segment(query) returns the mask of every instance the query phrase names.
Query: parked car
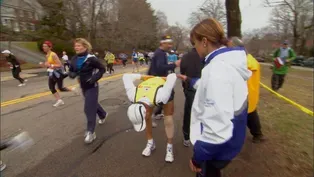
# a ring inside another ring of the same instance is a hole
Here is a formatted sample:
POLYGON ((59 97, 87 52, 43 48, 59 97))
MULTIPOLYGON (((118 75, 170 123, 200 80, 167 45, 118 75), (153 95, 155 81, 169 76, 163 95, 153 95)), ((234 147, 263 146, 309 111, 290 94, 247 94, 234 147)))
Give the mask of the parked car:
POLYGON ((291 63, 292 65, 297 66, 302 66, 304 61, 304 57, 302 56, 297 56, 291 63))
POLYGON ((309 67, 314 68, 314 57, 311 57, 309 58, 304 61, 303 62, 302 66, 307 67, 309 67))
POLYGON ((265 59, 261 57, 256 57, 256 60, 259 62, 265 62, 265 59))

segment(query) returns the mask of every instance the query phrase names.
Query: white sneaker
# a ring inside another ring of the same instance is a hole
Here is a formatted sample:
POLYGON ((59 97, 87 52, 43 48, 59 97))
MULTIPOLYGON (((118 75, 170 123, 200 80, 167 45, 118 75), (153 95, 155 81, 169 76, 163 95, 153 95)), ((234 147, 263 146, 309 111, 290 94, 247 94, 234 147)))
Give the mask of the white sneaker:
POLYGON ((104 119, 99 119, 98 123, 101 125, 104 124, 108 116, 108 113, 106 113, 106 115, 104 119))
POLYGON ((0 162, 0 171, 3 171, 6 167, 7 166, 3 163, 2 162, 1 160, 0 162))
POLYGON ((21 87, 27 85, 24 83, 20 84, 17 86, 21 87))
POLYGON ((166 156, 165 157, 165 161, 171 163, 174 161, 174 157, 173 150, 172 148, 167 147, 166 156))
POLYGON ((183 140, 183 145, 186 147, 190 147, 191 143, 190 140, 183 140))
POLYGON ((152 127, 155 128, 158 126, 156 122, 154 121, 152 121, 152 127))
POLYGON ((164 116, 164 114, 157 114, 159 115, 155 115, 154 118, 155 119, 157 120, 161 120, 164 116))
POLYGON ((156 149, 155 143, 154 142, 152 143, 147 143, 146 148, 143 150, 142 155, 148 157, 150 156, 152 151, 156 149))
POLYGON ((59 99, 60 100, 56 100, 58 101, 52 106, 57 107, 61 105, 64 105, 65 104, 63 100, 59 99))
POLYGON ((24 82, 28 82, 28 80, 26 79, 24 79, 24 82))
POLYGON ((94 133, 88 132, 87 132, 85 136, 85 140, 83 141, 87 144, 90 144, 91 143, 96 139, 96 135, 94 131, 94 133))
POLYGON ((107 74, 109 74, 108 70, 106 73, 107 74))

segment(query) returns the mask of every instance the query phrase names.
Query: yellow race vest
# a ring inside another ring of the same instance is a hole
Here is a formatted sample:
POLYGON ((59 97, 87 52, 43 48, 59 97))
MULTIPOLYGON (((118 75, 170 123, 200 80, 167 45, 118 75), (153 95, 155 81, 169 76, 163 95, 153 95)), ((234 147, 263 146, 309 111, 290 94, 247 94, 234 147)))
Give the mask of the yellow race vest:
POLYGON ((151 78, 145 81, 144 81, 138 85, 135 96, 135 102, 139 102, 139 100, 145 97, 149 99, 150 102, 156 106, 158 106, 158 104, 156 102, 156 96, 158 89, 162 87, 164 85, 165 81, 165 80, 159 77, 153 77, 155 78, 151 78))

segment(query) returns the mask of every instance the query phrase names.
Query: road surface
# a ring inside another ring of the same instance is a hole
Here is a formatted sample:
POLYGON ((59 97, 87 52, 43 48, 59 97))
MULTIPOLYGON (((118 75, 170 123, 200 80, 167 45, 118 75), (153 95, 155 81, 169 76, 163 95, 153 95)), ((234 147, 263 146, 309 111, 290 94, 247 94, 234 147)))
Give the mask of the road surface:
MULTIPOLYGON (((119 66, 115 75, 111 76, 105 75, 103 79, 100 83, 100 89, 99 100, 101 104, 109 113, 109 118, 104 125, 96 126, 97 139, 92 145, 85 145, 83 141, 83 137, 85 129, 85 116, 83 110, 83 98, 72 93, 61 93, 66 105, 57 108, 53 108, 54 98, 49 94, 45 94, 48 90, 47 81, 47 77, 42 75, 30 78, 26 87, 17 87, 17 82, 14 80, 5 81, 1 82, 1 139, 12 136, 22 131, 28 131, 34 139, 35 143, 32 147, 25 152, 15 152, 5 151, 1 152, 1 160, 7 164, 7 168, 1 176, 8 177, 127 177, 189 177, 195 175, 188 169, 188 161, 192 153, 192 149, 183 147, 182 142, 181 128, 182 124, 183 106, 184 97, 179 82, 176 87, 175 110, 176 133, 174 143, 175 160, 173 164, 169 164, 165 163, 164 159, 166 147, 165 135, 162 121, 158 121, 159 126, 154 131, 157 148, 150 158, 146 158, 142 157, 141 153, 146 144, 145 133, 137 133, 133 131, 132 126, 126 115, 126 110, 129 104, 124 89, 120 73, 132 71, 131 67, 123 69, 119 66)), ((64 84, 68 86, 76 84, 74 80, 66 79, 64 84)), ((142 68, 143 73, 146 68, 142 68)))

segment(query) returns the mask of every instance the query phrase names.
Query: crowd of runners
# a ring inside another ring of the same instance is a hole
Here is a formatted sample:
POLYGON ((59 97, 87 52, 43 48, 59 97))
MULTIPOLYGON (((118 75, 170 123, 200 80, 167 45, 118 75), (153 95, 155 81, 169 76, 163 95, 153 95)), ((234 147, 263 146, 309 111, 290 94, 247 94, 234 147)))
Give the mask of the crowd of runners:
MULTIPOLYGON (((137 132, 145 131, 147 142, 142 152, 142 156, 151 156, 156 147, 151 128, 157 126, 153 119, 163 119, 167 142, 165 149, 165 161, 170 163, 175 160, 173 142, 175 127, 174 114, 175 94, 174 89, 177 79, 181 80, 185 98, 184 114, 182 131, 183 137, 183 145, 187 147, 194 146, 193 156, 189 162, 191 170, 196 173, 198 177, 220 177, 222 169, 226 167, 241 150, 245 140, 247 126, 250 130, 254 143, 259 143, 265 140, 262 133, 257 108, 259 97, 260 66, 256 59, 245 50, 243 42, 238 37, 226 38, 222 25, 214 19, 209 18, 196 25, 190 32, 190 39, 193 49, 184 55, 178 55, 173 49, 173 41, 171 36, 163 36, 160 41, 160 45, 155 52, 140 53, 134 50, 132 54, 133 73, 123 75, 123 83, 127 97, 131 103, 127 110, 128 118, 137 132), (148 74, 139 74, 139 65, 146 63, 150 62, 148 74), (175 73, 176 68, 180 68, 180 74, 175 73), (140 84, 135 84, 135 80, 141 80, 140 84)), ((86 39, 78 38, 74 42, 74 49, 76 54, 70 61, 64 51, 62 59, 66 61, 65 66, 53 51, 53 44, 49 41, 45 41, 42 46, 46 56, 46 62, 40 63, 42 67, 47 68, 49 88, 56 100, 55 107, 65 104, 55 87, 57 85, 61 92, 73 91, 78 94, 77 88, 67 88, 63 86, 63 79, 67 77, 78 80, 84 99, 84 110, 87 121, 84 142, 90 145, 96 138, 95 129, 98 115, 98 124, 104 124, 108 114, 98 102, 99 88, 98 82, 105 72, 114 73, 113 63, 116 57, 111 52, 106 51, 105 59, 107 63, 107 69, 96 55, 91 54, 92 46, 86 39)), ((293 59, 293 53, 286 51, 288 42, 284 42, 284 47, 279 50, 275 57, 274 64, 273 89, 277 90, 282 86, 283 80, 282 73, 288 69, 282 62, 282 58, 287 62, 293 59)), ((19 63, 10 51, 6 50, 1 53, 6 55, 8 60, 11 64, 13 76, 23 85, 27 81, 18 75, 21 71, 19 63)), ((125 68, 128 56, 120 52, 119 56, 125 68)), ((5 144, 1 141, 1 146, 5 144)))

